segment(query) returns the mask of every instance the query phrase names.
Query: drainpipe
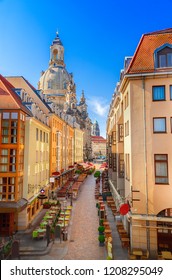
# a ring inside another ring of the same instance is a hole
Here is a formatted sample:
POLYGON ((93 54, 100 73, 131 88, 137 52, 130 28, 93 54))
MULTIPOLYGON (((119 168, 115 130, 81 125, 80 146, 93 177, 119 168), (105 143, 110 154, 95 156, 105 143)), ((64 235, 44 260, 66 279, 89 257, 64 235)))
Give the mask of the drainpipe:
MULTIPOLYGON (((146 104, 145 87, 145 77, 142 77, 142 84, 143 102, 143 118, 144 136, 144 153, 145 171, 145 181, 144 179, 145 184, 145 188, 146 206, 146 215, 148 216, 149 213, 148 208, 148 189, 147 172, 147 150, 146 133, 146 104)), ((149 226, 149 222, 150 221, 146 220, 146 227, 147 245, 147 250, 150 251, 150 232, 148 226, 149 226)))

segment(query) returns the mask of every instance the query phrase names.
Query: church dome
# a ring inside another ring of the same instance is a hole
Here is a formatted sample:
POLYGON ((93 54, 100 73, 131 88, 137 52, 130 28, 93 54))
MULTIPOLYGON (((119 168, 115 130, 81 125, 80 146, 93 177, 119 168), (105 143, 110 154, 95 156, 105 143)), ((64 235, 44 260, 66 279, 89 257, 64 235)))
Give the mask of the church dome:
POLYGON ((45 94, 48 93, 50 94, 54 92, 63 94, 66 92, 68 84, 71 83, 73 83, 71 75, 67 72, 65 68, 57 66, 53 67, 51 66, 46 70, 40 78, 39 85, 39 89, 41 89, 43 90, 45 94))

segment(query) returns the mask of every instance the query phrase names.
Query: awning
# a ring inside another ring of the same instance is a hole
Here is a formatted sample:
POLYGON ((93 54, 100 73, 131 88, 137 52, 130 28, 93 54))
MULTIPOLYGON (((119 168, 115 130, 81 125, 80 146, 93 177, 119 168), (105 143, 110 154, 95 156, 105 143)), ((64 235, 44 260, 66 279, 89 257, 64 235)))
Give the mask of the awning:
POLYGON ((21 199, 17 202, 2 202, 1 200, 0 205, 0 210, 1 214, 3 211, 3 213, 8 212, 20 212, 26 208, 28 204, 28 201, 25 199, 23 198, 21 199))

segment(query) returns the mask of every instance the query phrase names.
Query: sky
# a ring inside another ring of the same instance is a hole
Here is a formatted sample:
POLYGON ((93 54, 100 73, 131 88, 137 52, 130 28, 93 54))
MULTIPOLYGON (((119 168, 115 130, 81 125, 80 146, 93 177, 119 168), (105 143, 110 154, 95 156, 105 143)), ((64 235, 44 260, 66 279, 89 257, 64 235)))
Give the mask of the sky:
POLYGON ((121 1, 111 0, 102 1, 98 0, 59 0, 0 0, 0 73, 4 76, 12 76, 23 75, 36 89, 39 80, 41 71, 47 69, 50 56, 50 46, 56 35, 57 30, 61 40, 65 49, 65 62, 67 71, 73 73, 74 79, 76 86, 77 100, 80 100, 82 89, 84 91, 88 107, 88 113, 93 123, 96 119, 99 123, 101 136, 106 136, 106 126, 107 116, 111 100, 116 84, 119 80, 120 72, 123 68, 125 56, 133 56, 142 34, 172 27, 172 18, 171 14, 172 6, 172 1, 148 0, 142 1, 131 0, 129 1, 125 0, 121 1))

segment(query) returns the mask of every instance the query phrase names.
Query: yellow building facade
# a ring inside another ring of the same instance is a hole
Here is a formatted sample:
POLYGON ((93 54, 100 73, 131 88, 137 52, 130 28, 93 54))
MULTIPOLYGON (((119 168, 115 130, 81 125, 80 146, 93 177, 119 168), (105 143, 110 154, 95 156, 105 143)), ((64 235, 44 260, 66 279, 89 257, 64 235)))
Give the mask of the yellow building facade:
POLYGON ((51 129, 49 123, 49 109, 44 103, 41 99, 32 85, 26 80, 22 77, 8 77, 7 79, 12 83, 15 88, 16 95, 18 95, 27 108, 31 111, 31 116, 26 118, 25 127, 25 138, 24 161, 23 198, 27 199, 27 207, 21 212, 19 214, 18 230, 22 230, 27 228, 38 214, 42 208, 42 201, 38 197, 41 189, 44 189, 47 196, 49 195, 50 184, 49 180, 50 176, 50 135, 51 129))
POLYGON ((115 90, 109 112, 107 124, 109 164, 109 182, 118 207, 124 203, 129 203, 130 207, 128 214, 122 217, 124 225, 130 236, 130 244, 131 248, 140 248, 148 251, 151 258, 157 258, 158 252, 164 249, 172 251, 172 233, 171 229, 172 225, 172 206, 171 197, 172 193, 171 189, 172 181, 171 165, 172 151, 171 147, 172 129, 171 105, 172 95, 172 63, 170 59, 172 56, 172 30, 168 29, 143 35, 138 46, 134 56, 125 60, 124 69, 121 73, 121 79, 115 90))
POLYGON ((82 130, 75 128, 74 133, 74 162, 81 163, 79 162, 83 162, 83 136, 84 132, 82 130))

